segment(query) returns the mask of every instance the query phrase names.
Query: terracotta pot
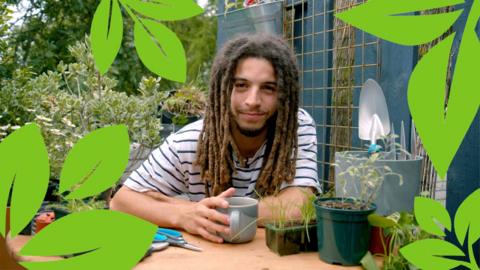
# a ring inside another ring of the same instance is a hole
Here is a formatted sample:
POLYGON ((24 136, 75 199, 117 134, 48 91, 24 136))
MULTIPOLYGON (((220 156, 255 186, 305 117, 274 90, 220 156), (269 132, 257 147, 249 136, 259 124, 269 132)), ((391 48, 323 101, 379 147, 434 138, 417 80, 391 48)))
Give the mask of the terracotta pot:
POLYGON ((383 229, 379 227, 372 226, 371 230, 371 234, 369 250, 372 254, 382 254, 387 255, 389 254, 389 250, 388 248, 390 244, 391 237, 389 236, 384 236, 383 231, 383 229), (383 245, 385 245, 385 250, 383 246, 383 245), (382 243, 383 240, 383 244, 382 243))

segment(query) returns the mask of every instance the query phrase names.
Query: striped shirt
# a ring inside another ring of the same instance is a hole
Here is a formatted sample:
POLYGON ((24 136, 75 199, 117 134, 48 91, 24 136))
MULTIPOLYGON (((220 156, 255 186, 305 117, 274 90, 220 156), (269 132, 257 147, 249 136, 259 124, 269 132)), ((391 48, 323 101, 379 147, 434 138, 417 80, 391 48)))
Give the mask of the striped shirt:
MULTIPOLYGON (((154 190, 168 196, 186 195, 192 201, 199 201, 205 197, 205 186, 200 177, 200 167, 194 164, 196 159, 197 143, 203 124, 203 120, 199 120, 184 127, 177 132, 169 136, 160 147, 152 151, 148 157, 137 170, 133 171, 124 184, 135 191, 142 192, 154 190)), ((317 142, 315 124, 311 116, 301 108, 298 113, 298 144, 299 148, 297 158, 295 179, 289 184, 283 181, 280 190, 290 186, 313 187, 320 191, 317 170, 317 142)), ((236 173, 232 173, 232 185, 236 190, 235 196, 243 196, 256 197, 255 190, 255 185, 262 167, 266 143, 253 156, 247 160, 243 168, 237 158, 233 155, 236 173)))

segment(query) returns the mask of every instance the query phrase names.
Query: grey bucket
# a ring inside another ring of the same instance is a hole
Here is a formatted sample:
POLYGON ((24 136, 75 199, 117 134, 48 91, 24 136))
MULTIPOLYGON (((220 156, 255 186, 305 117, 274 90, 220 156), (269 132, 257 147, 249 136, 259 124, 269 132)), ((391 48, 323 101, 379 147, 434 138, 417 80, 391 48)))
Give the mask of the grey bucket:
MULTIPOLYGON (((423 157, 416 157, 415 159, 403 160, 387 160, 379 159, 375 162, 380 166, 389 166, 393 173, 399 174, 403 176, 403 184, 401 185, 397 176, 393 175, 387 175, 384 180, 379 190, 378 195, 374 202, 377 206, 376 214, 383 215, 389 215, 394 212, 400 211, 413 212, 414 198, 420 194, 421 182, 422 177, 421 172, 423 157)), ((337 165, 335 168, 335 179, 339 179, 338 175, 341 171, 345 170, 347 165, 345 155, 349 155, 354 157, 358 157, 359 160, 368 158, 368 153, 365 151, 348 151, 344 152, 339 152, 335 153, 335 162, 337 165)), ((359 197, 359 182, 351 179, 352 175, 344 174, 348 184, 345 188, 345 194, 342 186, 338 184, 335 185, 336 197, 359 197)))

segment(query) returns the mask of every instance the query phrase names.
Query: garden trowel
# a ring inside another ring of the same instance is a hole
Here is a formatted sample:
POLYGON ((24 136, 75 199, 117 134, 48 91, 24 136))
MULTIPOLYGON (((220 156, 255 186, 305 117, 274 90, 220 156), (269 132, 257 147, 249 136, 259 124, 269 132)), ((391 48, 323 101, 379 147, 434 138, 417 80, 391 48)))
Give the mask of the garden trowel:
POLYGON ((378 83, 372 79, 368 79, 362 87, 360 95, 359 106, 359 136, 361 140, 370 140, 370 146, 368 150, 370 154, 380 150, 376 143, 377 139, 387 135, 390 133, 390 121, 386 101, 382 90, 378 83))

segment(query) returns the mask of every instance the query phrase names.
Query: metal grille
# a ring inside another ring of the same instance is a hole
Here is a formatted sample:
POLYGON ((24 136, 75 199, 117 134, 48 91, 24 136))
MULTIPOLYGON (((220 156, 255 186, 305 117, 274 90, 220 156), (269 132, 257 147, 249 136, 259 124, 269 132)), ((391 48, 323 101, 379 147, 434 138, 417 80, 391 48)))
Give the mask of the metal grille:
POLYGON ((351 0, 284 0, 284 37, 294 48, 300 70, 300 81, 302 90, 300 94, 300 106, 311 114, 316 123, 318 145, 317 149, 318 175, 326 191, 333 186, 333 172, 331 166, 335 152, 351 149, 361 149, 365 148, 363 144, 358 137, 358 102, 360 90, 364 81, 369 78, 380 80, 380 43, 379 39, 345 24, 334 18, 335 13, 363 2, 351 0))

